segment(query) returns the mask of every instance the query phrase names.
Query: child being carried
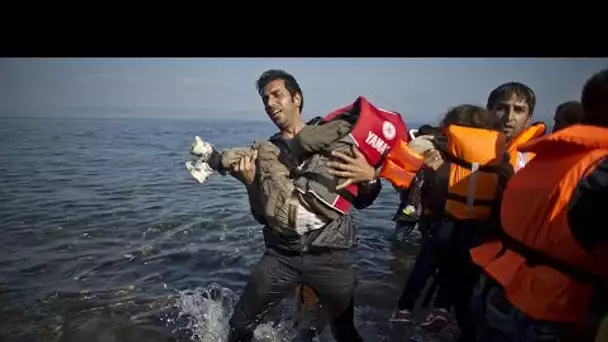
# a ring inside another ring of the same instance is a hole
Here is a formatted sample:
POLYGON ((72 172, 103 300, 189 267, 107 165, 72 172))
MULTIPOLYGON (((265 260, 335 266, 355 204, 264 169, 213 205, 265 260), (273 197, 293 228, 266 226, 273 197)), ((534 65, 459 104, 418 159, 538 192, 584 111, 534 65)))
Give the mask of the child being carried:
POLYGON ((399 114, 377 109, 363 97, 359 97, 352 105, 338 110, 327 116, 318 125, 306 125, 289 144, 289 152, 282 152, 276 144, 271 141, 255 142, 252 146, 231 148, 218 153, 211 144, 196 137, 192 145, 191 153, 199 157, 199 160, 186 162, 186 168, 199 183, 203 183, 212 172, 226 174, 243 156, 250 156, 257 150, 255 187, 258 191, 258 201, 252 200, 253 211, 264 216, 270 226, 276 229, 301 235, 309 231, 321 228, 331 221, 348 212, 358 193, 358 185, 352 184, 339 191, 334 190, 343 180, 330 174, 325 162, 331 160, 330 151, 339 151, 352 157, 352 147, 356 145, 372 166, 378 168, 383 162, 386 156, 400 139, 406 139, 407 128, 399 114))

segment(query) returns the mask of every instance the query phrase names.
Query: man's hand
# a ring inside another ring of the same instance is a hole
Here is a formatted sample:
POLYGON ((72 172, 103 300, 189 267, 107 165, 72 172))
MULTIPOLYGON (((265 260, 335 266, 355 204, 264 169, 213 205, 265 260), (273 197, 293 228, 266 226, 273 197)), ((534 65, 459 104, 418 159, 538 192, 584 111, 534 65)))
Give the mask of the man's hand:
POLYGON ((436 171, 438 169, 443 165, 444 161, 439 151, 435 149, 433 149, 424 153, 424 158, 423 162, 427 167, 431 168, 436 171))
POLYGON ((240 181, 246 186, 248 187, 253 184, 256 170, 255 165, 255 161, 257 158, 258 153, 255 149, 253 155, 249 157, 247 156, 242 157, 239 162, 234 164, 232 167, 231 175, 240 181))
POLYGON ((326 164, 329 169, 328 172, 332 175, 343 178, 346 178, 346 181, 336 187, 336 191, 342 189, 352 184, 356 184, 364 182, 369 182, 376 179, 376 171, 366 160, 363 154, 353 145, 352 150, 355 157, 352 158, 338 151, 332 151, 331 155, 342 160, 342 162, 334 161, 330 161, 326 164))

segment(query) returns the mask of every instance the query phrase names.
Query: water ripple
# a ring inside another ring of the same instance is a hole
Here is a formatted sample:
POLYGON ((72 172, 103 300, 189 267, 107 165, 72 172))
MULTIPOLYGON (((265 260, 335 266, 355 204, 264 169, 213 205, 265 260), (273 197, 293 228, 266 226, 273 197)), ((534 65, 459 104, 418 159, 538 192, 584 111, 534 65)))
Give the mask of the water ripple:
MULTIPOLYGON (((267 123, 194 122, 162 120, 18 119, 0 119, 0 230, 2 237, 0 241, 0 316, 0 340, 19 339, 76 341, 93 340, 153 341, 188 340, 197 336, 213 342, 222 335, 234 295, 240 293, 252 267, 263 252, 261 226, 251 218, 244 188, 233 178, 215 175, 204 185, 198 185, 185 171, 183 165, 193 135, 199 135, 215 143, 218 148, 242 145, 270 135, 274 129, 267 123)), ((387 185, 374 205, 355 216, 360 225, 360 245, 355 254, 359 283, 357 291, 357 320, 363 335, 370 340, 387 341, 412 334, 395 331, 386 323, 401 288, 404 276, 411 269, 415 250, 394 247, 390 240, 394 230, 390 218, 396 206, 396 193, 387 185)), ((255 334, 270 341, 277 341, 288 337, 292 302, 289 298, 272 312, 255 334)), ((326 331, 322 340, 330 340, 326 331)))

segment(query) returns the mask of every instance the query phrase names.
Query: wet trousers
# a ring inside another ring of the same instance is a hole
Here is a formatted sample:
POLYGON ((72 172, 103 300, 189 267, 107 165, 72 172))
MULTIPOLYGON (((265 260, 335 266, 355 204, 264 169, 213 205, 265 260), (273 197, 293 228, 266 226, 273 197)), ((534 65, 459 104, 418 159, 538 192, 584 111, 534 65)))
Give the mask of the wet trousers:
POLYGON ((435 307, 453 308, 461 333, 459 341, 475 341, 475 332, 474 317, 470 302, 474 287, 479 277, 480 271, 474 264, 469 253, 469 249, 478 244, 485 228, 484 222, 466 221, 455 221, 445 217, 431 217, 429 223, 429 236, 423 245, 412 274, 408 279, 402 295, 398 304, 399 309, 410 309, 414 307, 414 302, 426 284, 427 280, 434 271, 434 267, 439 267, 438 276, 439 293, 435 302, 435 307))
POLYGON ((474 288, 480 274, 480 270, 472 261, 469 250, 476 245, 478 236, 475 232, 477 230, 476 223, 465 222, 460 222, 454 223, 454 229, 450 243, 445 256, 445 261, 440 267, 439 288, 444 287, 448 289, 448 296, 452 305, 461 334, 458 341, 463 342, 475 341, 475 318, 470 303, 474 288))
POLYGON ((439 282, 439 287, 437 296, 434 305, 437 308, 450 309, 448 286, 445 285, 447 281, 442 281, 441 278, 446 276, 446 272, 442 271, 441 263, 445 260, 445 252, 448 248, 453 227, 440 224, 442 219, 438 217, 423 216, 419 223, 421 231, 427 231, 426 236, 423 241, 413 269, 406 281, 401 295, 398 301, 398 308, 402 310, 406 309, 411 311, 414 307, 417 300, 427 283, 429 278, 439 269, 437 281, 439 282))
POLYGON ((291 294, 299 283, 307 284, 314 290, 320 301, 321 305, 325 308, 332 334, 338 342, 352 342, 363 341, 354 326, 354 305, 355 273, 351 263, 349 251, 332 251, 316 254, 309 253, 297 254, 288 254, 269 247, 260 259, 254 268, 229 322, 230 330, 229 342, 250 342, 253 336, 253 332, 264 316, 270 309, 281 301, 286 295, 291 294))

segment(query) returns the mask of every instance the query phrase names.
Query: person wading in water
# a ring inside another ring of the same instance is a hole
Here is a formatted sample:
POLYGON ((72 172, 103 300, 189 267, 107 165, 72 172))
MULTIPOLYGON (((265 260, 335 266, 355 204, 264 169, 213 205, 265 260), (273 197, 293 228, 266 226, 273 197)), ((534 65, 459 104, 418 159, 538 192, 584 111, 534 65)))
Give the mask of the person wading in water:
MULTIPOLYGON (((325 309, 333 336, 338 341, 350 342, 363 341, 354 325, 354 294, 356 278, 349 255, 356 242, 356 226, 351 214, 345 215, 321 228, 296 238, 282 234, 268 224, 262 215, 252 210, 253 217, 262 224, 266 250, 254 268, 229 322, 230 327, 229 342, 251 341, 254 330, 266 312, 279 302, 301 283, 311 287, 325 309)), ((267 114, 280 131, 269 139, 288 154, 290 141, 305 125, 301 117, 304 100, 302 90, 293 76, 283 70, 269 70, 262 74, 256 84, 267 114)), ((359 151, 355 151, 354 159, 336 151, 332 155, 341 160, 327 163, 333 175, 347 179, 348 183, 359 184, 359 194, 354 206, 360 210, 372 204, 380 192, 381 185, 376 176, 376 171, 359 151)), ((254 185, 255 171, 255 156, 244 157, 233 167, 232 175, 246 186, 250 202, 255 200, 257 190, 254 185)))

